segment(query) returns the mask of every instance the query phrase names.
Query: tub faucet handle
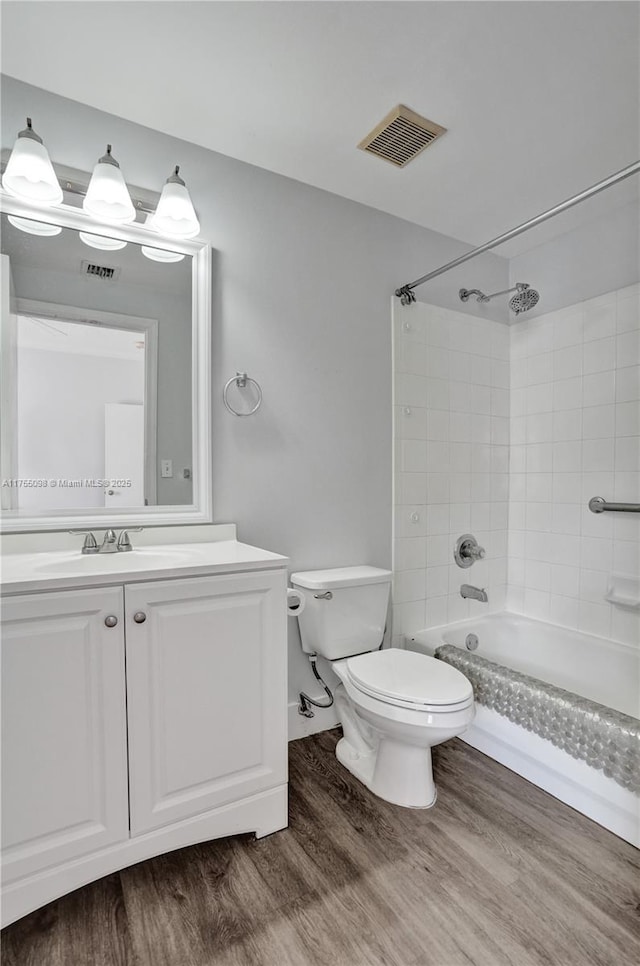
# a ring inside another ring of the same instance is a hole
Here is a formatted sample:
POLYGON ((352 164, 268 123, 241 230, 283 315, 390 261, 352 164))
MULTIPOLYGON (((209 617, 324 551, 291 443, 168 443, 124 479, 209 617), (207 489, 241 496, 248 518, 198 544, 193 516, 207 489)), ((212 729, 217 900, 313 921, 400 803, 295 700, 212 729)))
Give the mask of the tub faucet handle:
POLYGON ((454 549, 454 557, 456 564, 462 568, 468 568, 476 561, 485 558, 485 549, 479 545, 476 538, 471 534, 463 534, 458 540, 454 549))

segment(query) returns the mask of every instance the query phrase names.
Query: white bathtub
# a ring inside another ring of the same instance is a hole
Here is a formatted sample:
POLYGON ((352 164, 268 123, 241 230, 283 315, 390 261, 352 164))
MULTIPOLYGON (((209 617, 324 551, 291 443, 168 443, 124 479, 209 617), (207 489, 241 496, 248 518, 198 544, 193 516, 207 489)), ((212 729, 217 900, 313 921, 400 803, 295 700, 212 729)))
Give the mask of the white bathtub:
MULTIPOLYGON (((509 613, 500 613, 429 629, 405 640, 408 648, 432 655, 441 644, 452 644, 464 649, 466 636, 470 633, 477 635, 480 644, 473 653, 580 695, 634 717, 640 717, 640 648, 611 641, 509 613)), ((574 759, 548 741, 510 721, 490 709, 478 704, 475 722, 462 737, 466 742, 515 771, 626 840, 640 848, 640 798, 585 763, 574 759)))

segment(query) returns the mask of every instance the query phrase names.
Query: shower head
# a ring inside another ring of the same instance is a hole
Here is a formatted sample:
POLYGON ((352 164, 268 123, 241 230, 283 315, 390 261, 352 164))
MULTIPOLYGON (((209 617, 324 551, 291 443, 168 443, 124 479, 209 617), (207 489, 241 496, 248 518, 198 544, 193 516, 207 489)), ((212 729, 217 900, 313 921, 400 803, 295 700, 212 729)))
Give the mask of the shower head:
POLYGON ((527 311, 532 308, 538 303, 540 296, 538 292, 525 283, 519 283, 517 286, 517 292, 509 301, 509 308, 517 315, 527 311))
POLYGON ((515 286, 509 289, 494 293, 488 295, 477 289, 459 289, 459 298, 464 302, 468 301, 471 296, 475 296, 477 301, 481 303, 489 302, 494 297, 516 291, 516 293, 509 301, 509 308, 517 315, 532 308, 538 303, 540 296, 538 292, 530 287, 528 283, 516 283, 515 286))

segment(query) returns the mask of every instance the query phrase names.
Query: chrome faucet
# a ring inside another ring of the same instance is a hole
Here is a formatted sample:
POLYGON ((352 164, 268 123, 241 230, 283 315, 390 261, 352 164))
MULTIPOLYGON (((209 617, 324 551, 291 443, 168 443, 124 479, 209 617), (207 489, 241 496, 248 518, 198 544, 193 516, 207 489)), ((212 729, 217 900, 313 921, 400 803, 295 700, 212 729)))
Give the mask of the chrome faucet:
POLYGON ((488 597, 485 589, 481 589, 467 584, 463 584, 460 589, 460 593, 463 598, 468 598, 477 600, 481 602, 488 602, 488 597))
POLYGON ((111 528, 107 529, 104 535, 102 544, 98 546, 96 539, 92 531, 84 530, 70 530, 69 532, 75 534, 84 534, 85 538, 81 552, 84 555, 88 555, 108 553, 125 552, 133 550, 129 535, 130 532, 138 532, 142 531, 143 527, 133 527, 121 531, 120 535, 116 538, 115 530, 111 528))
POLYGON ((117 541, 117 549, 120 553, 134 550, 129 537, 129 532, 139 532, 143 530, 142 526, 126 529, 121 531, 117 541))
POLYGON ((98 552, 101 554, 108 553, 114 553, 118 552, 117 538, 114 529, 106 529, 103 540, 98 552))

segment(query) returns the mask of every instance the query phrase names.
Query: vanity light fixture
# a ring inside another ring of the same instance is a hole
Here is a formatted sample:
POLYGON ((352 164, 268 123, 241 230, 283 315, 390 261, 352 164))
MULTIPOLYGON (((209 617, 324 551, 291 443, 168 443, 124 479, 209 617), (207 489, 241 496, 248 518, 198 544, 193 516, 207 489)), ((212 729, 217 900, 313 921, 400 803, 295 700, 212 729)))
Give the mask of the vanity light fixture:
POLYGON ((176 165, 174 172, 167 180, 163 188, 155 213, 148 219, 147 224, 155 230, 168 236, 183 239, 196 237, 200 230, 200 225, 188 191, 184 181, 179 175, 179 166, 176 165))
POLYGON ((184 254, 177 252, 154 248, 146 246, 141 246, 142 254, 149 259, 159 262, 166 263, 170 263, 182 261, 185 256, 184 254))
POLYGON ((127 246, 127 242, 121 240, 100 235, 92 234, 87 232, 79 231, 79 237, 83 243, 93 248, 110 251, 120 250, 127 246))
POLYGON ((83 203, 84 210, 89 214, 102 221, 115 224, 123 224, 132 222, 135 218, 135 209, 118 163, 111 155, 111 145, 108 143, 106 154, 99 159, 95 166, 83 203))
POLYGON ((27 118, 27 127, 19 132, 2 179, 2 185, 9 194, 20 199, 46 205, 57 205, 63 201, 63 193, 55 173, 48 153, 41 138, 33 131, 31 118, 27 118))
POLYGON ((52 237, 61 233, 62 229, 60 226, 46 223, 11 215, 8 215, 7 218, 10 224, 22 231, 34 235, 45 237, 52 237))

